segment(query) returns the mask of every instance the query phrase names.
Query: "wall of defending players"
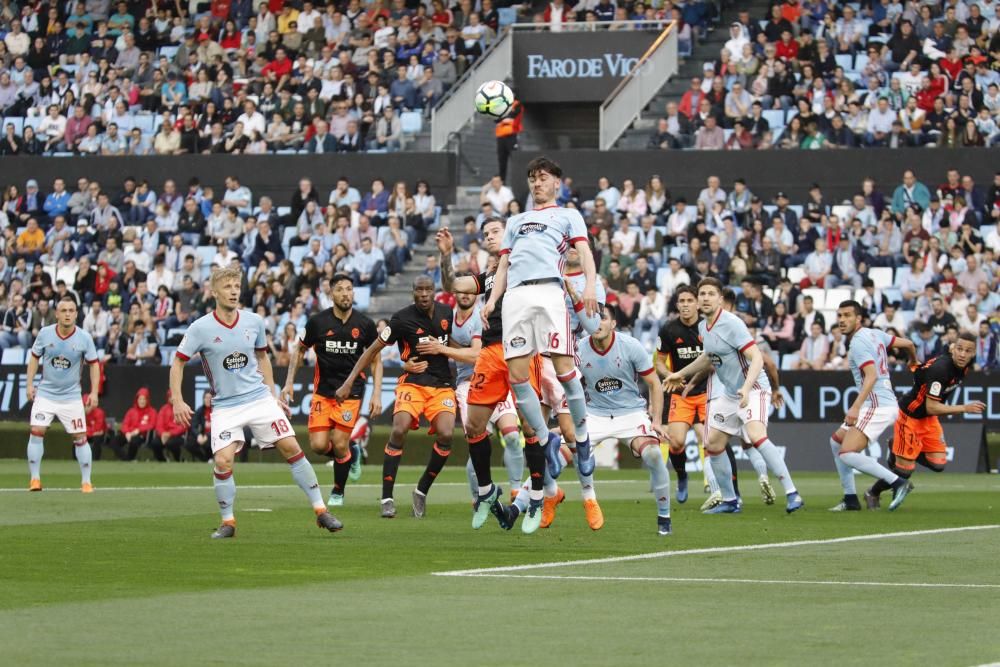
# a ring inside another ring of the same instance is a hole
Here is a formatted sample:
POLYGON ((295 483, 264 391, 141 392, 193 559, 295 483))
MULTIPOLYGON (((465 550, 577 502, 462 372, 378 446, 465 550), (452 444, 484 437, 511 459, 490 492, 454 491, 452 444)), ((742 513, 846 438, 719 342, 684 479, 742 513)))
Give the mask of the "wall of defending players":
MULTIPOLYGON (((829 470, 829 448, 827 444, 831 422, 838 422, 857 395, 850 374, 845 372, 783 372, 781 376, 785 405, 770 415, 770 423, 779 441, 790 445, 784 453, 786 460, 795 470, 829 470)), ((981 400, 988 406, 984 415, 965 415, 941 419, 950 446, 948 452, 949 470, 960 472, 985 471, 984 436, 986 430, 1000 430, 1000 389, 989 375, 973 372, 951 399, 956 405, 981 400)), ((156 405, 164 403, 168 384, 169 369, 165 367, 134 367, 108 366, 100 405, 108 416, 120 420, 131 404, 136 391, 144 386, 149 389, 156 405)), ((0 421, 27 422, 28 413, 25 366, 0 366, 0 421)), ((295 400, 291 406, 293 423, 306 423, 311 405, 312 368, 303 368, 297 375, 295 400)), ((202 373, 186 373, 183 395, 195 397, 194 409, 201 406, 203 393, 209 389, 208 380, 202 373)), ((382 400, 384 414, 391 415, 398 369, 386 369, 382 400)), ((893 384, 902 395, 910 386, 909 373, 900 373, 893 376, 893 384)), ((701 469, 697 449, 692 438, 688 451, 690 469, 701 469)), ((881 459, 885 452, 874 446, 868 454, 881 459)), ((620 456, 623 466, 633 463, 630 456, 620 456)), ((389 417, 374 420, 375 424, 388 423, 389 417)), ((362 404, 367 409, 370 396, 366 396, 362 404)))

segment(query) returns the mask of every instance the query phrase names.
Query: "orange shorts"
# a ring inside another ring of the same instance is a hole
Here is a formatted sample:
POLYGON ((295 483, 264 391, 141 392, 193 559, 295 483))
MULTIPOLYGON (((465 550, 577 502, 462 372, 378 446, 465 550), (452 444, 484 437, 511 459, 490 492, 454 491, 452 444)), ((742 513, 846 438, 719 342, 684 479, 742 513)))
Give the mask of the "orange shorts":
POLYGON ((704 424, 706 419, 707 394, 703 394, 695 396, 683 396, 679 394, 672 394, 670 398, 668 418, 667 423, 683 422, 691 426, 697 423, 704 424))
POLYGON ((935 416, 929 416, 922 419, 917 419, 900 412, 894 426, 892 451, 898 457, 912 460, 916 460, 921 453, 927 454, 928 460, 944 462, 946 458, 946 445, 943 431, 939 419, 935 416))
POLYGON ((434 419, 442 413, 455 414, 456 410, 455 390, 451 388, 435 388, 406 383, 400 383, 395 391, 394 415, 401 412, 407 412, 412 418, 411 429, 418 429, 420 417, 424 416, 429 423, 433 423, 434 419))
MULTIPOLYGON (((508 367, 504 357, 503 343, 498 342, 482 348, 481 352, 476 362, 470 382, 468 404, 492 407, 506 400, 508 393, 514 395, 510 384, 508 367)), ((531 361, 530 380, 532 386, 540 396, 542 361, 540 356, 536 355, 531 361)))
POLYGON ((348 399, 341 403, 335 399, 313 394, 308 423, 309 432, 323 432, 335 430, 351 433, 360 416, 361 408, 361 399, 348 399))

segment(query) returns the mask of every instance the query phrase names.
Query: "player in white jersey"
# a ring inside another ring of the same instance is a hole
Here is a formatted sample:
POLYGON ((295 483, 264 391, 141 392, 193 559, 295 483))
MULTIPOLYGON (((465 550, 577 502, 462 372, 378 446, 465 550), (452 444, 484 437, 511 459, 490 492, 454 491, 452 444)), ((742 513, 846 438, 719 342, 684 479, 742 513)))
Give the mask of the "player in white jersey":
MULTIPOLYGON (((556 481, 567 462, 572 459, 580 485, 585 517, 591 530, 599 530, 604 524, 603 512, 597 500, 592 470, 586 472, 581 467, 577 450, 575 430, 563 389, 557 378, 550 358, 543 357, 541 389, 543 412, 547 422, 551 414, 555 413, 564 444, 563 448, 554 446, 546 448, 547 466, 544 482, 544 496, 541 527, 545 528, 551 525, 555 518, 558 505, 564 501, 565 495, 556 481)), ((600 325, 600 313, 587 317, 580 295, 585 288, 585 277, 578 253, 574 247, 567 251, 564 278, 567 310, 570 314, 570 324, 574 339, 574 349, 578 349, 580 339, 594 333, 600 325)), ((606 293, 602 282, 597 280, 597 300, 600 307, 606 302, 606 293)))
POLYGON ((44 451, 44 436, 53 419, 58 418, 71 438, 81 473, 81 489, 83 493, 91 493, 92 451, 86 436, 86 417, 80 382, 82 366, 85 361, 89 369, 90 391, 86 399, 86 408, 97 407, 100 381, 100 367, 96 349, 92 337, 85 331, 77 327, 77 305, 72 296, 63 296, 56 307, 56 324, 41 328, 33 344, 27 366, 27 395, 32 404, 30 418, 30 432, 27 450, 30 476, 29 491, 41 491, 40 467, 44 451), (41 368, 42 380, 35 386, 34 377, 41 368))
MULTIPOLYGON (((663 394, 650 356, 635 338, 615 331, 617 324, 617 313, 613 307, 604 307, 598 331, 580 341, 578 353, 579 367, 585 381, 590 432, 595 442, 612 439, 628 444, 633 455, 640 459, 650 474, 652 492, 656 501, 658 534, 665 536, 671 534, 669 477, 660 448, 660 438, 667 439, 667 433, 661 422, 663 394), (643 397, 638 378, 645 383, 649 401, 643 397)), ((515 500, 514 507, 521 510, 524 505, 515 500)))
MULTIPOLYGON (((535 204, 535 209, 513 217, 507 222, 492 292, 482 311, 485 323, 503 295, 503 345, 511 382, 520 412, 535 435, 549 434, 539 399, 529 382, 532 359, 536 353, 549 352, 558 380, 565 390, 568 407, 573 420, 581 471, 587 475, 593 472, 594 464, 586 422, 586 403, 580 379, 574 365, 572 332, 564 294, 562 272, 566 250, 574 246, 580 254, 585 275, 585 286, 582 297, 586 314, 591 317, 596 310, 596 271, 583 220, 577 210, 556 207, 556 196, 561 185, 562 168, 547 158, 537 158, 529 163, 527 171, 529 187, 535 204)), ((532 488, 530 514, 542 507, 543 490, 532 488)))
POLYGON ((307 496, 316 516, 317 525, 332 532, 342 529, 342 523, 327 511, 314 470, 299 446, 286 414, 288 408, 276 397, 272 367, 268 356, 264 323, 258 315, 239 308, 242 272, 239 268, 216 269, 211 276, 211 287, 216 303, 215 311, 198 319, 189 327, 176 352, 170 371, 170 385, 175 421, 186 426, 190 425, 193 409, 183 401, 182 389, 184 368, 188 360, 199 354, 214 395, 211 428, 211 445, 214 458, 214 486, 223 524, 211 535, 213 539, 234 537, 236 530, 234 507, 236 488, 233 473, 234 456, 245 446, 243 429, 248 427, 261 447, 275 446, 289 464, 293 479, 307 496))
POLYGON ((908 480, 897 475, 862 452, 898 419, 898 405, 889 374, 887 350, 891 348, 906 350, 912 366, 917 364, 916 350, 913 342, 905 338, 897 337, 879 330, 862 327, 863 307, 854 300, 841 302, 837 312, 837 323, 847 340, 849 365, 858 394, 845 416, 844 422, 832 436, 830 442, 844 494, 843 501, 831 509, 835 511, 860 510, 860 502, 857 496, 853 471, 857 470, 882 480, 892 488, 893 496, 889 509, 894 510, 900 506, 912 488, 908 480))
POLYGON ((766 428, 771 399, 771 387, 763 368, 763 355, 743 321, 723 308, 723 286, 716 278, 704 278, 698 285, 699 307, 705 319, 698 325, 703 341, 703 353, 694 362, 667 377, 664 384, 669 388, 681 388, 689 377, 715 366, 715 381, 721 382, 725 391, 721 397, 711 402, 708 418, 709 428, 706 449, 722 494, 722 503, 705 511, 714 514, 740 512, 740 507, 732 481, 732 466, 725 454, 725 447, 731 435, 740 435, 759 451, 771 470, 777 475, 786 492, 786 512, 791 513, 801 508, 804 503, 793 482, 780 452, 768 437, 766 428))

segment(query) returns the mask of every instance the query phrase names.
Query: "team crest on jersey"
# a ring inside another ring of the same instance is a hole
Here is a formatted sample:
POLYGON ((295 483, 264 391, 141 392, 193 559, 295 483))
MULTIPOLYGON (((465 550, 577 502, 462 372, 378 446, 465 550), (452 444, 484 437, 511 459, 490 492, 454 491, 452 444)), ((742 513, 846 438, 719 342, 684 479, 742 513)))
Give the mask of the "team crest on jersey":
POLYGON ((445 399, 442 403, 444 407, 449 408, 454 408, 455 406, 455 402, 451 399, 445 399))
POLYGON ((595 383, 595 389, 599 392, 605 394, 611 394, 616 393, 622 389, 623 383, 618 378, 602 378, 595 383))
POLYGON ((509 344, 511 348, 517 349, 526 346, 527 342, 525 338, 519 336, 512 339, 509 344))
POLYGON ((52 358, 51 363, 52 367, 61 370, 65 370, 69 369, 71 365, 71 361, 65 357, 60 355, 52 358))
POLYGON ((352 329, 351 334, 352 338, 357 339, 360 337, 360 330, 356 327, 352 329))
POLYGON ((236 372, 248 366, 249 358, 246 354, 240 352, 234 352, 223 359, 223 368, 228 371, 236 372))
POLYGON ((35 413, 34 417, 33 415, 33 420, 38 421, 43 421, 46 417, 45 413, 35 413))
POLYGON ((540 233, 546 231, 547 227, 544 223, 534 222, 529 222, 519 226, 518 235, 523 236, 534 233, 540 233))

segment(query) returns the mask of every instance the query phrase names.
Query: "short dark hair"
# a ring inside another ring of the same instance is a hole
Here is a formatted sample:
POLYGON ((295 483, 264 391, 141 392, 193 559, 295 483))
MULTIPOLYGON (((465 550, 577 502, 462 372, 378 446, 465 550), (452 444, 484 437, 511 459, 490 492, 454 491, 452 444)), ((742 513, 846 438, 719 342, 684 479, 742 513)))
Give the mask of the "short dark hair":
POLYGON ((343 272, 335 273, 330 281, 331 286, 335 285, 341 282, 346 281, 351 283, 352 287, 354 286, 354 282, 353 278, 349 275, 343 272))
POLYGON ((710 277, 705 277, 700 280, 697 287, 699 292, 702 288, 706 286, 710 286, 714 288, 721 294, 724 288, 722 282, 716 278, 710 277))
POLYGON ((548 173, 557 178, 561 178, 563 173, 561 167, 554 161, 544 156, 540 156, 530 161, 527 167, 527 176, 530 177, 535 173, 543 171, 548 173))
POLYGON ((480 226, 480 232, 484 231, 486 225, 492 222, 497 222, 505 227, 505 221, 503 217, 495 215, 485 216, 480 226))
POLYGON ((723 301, 727 306, 731 306, 735 305, 736 301, 736 296, 735 292, 731 289, 727 287, 722 292, 723 301))
POLYGON ((67 302, 71 303, 75 306, 77 306, 77 302, 75 298, 70 294, 66 294, 59 299, 57 303, 67 302))
POLYGON ((958 340, 962 340, 970 342, 975 345, 977 343, 977 339, 976 335, 970 332, 966 331, 961 331, 958 335, 958 340))
POLYGON ((861 304, 854 300, 846 300, 839 303, 838 309, 847 308, 852 308, 857 316, 860 317, 864 316, 865 312, 864 308, 861 304))
POLYGON ((679 285, 675 291, 675 296, 679 298, 680 295, 685 293, 689 294, 695 298, 697 298, 697 293, 694 288, 689 285, 679 285))

